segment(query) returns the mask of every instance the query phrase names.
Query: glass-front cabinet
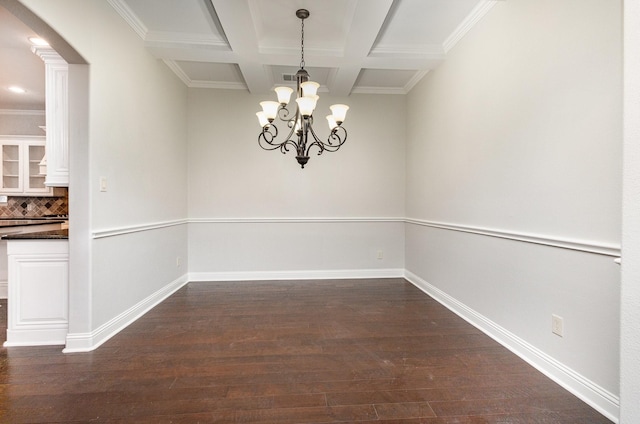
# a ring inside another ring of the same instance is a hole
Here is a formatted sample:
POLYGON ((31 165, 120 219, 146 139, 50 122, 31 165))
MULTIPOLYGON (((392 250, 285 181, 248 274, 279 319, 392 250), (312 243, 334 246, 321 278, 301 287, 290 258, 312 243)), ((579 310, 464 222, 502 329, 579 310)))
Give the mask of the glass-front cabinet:
POLYGON ((30 137, 0 136, 0 150, 2 157, 0 164, 0 195, 27 196, 52 196, 52 188, 44 186, 46 175, 40 173, 40 163, 45 155, 45 137, 30 137))

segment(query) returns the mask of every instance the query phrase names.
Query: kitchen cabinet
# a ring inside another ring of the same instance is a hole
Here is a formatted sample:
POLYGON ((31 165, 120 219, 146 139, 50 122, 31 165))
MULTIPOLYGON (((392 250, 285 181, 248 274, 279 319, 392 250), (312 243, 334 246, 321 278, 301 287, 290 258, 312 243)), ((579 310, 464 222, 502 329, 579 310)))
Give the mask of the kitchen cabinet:
POLYGON ((68 328, 68 240, 9 240, 7 248, 9 269, 7 331, 5 346, 65 345, 68 328))
POLYGON ((7 242, 4 238, 4 236, 20 234, 28 234, 59 230, 63 228, 68 228, 68 223, 61 221, 52 222, 48 220, 18 219, 0 219, 0 248, 0 299, 6 299, 8 295, 8 271, 7 248, 7 242))
POLYGON ((53 190, 45 185, 45 175, 40 174, 40 163, 45 155, 45 138, 34 136, 0 136, 0 152, 2 156, 0 163, 0 194, 15 196, 53 196, 53 190))

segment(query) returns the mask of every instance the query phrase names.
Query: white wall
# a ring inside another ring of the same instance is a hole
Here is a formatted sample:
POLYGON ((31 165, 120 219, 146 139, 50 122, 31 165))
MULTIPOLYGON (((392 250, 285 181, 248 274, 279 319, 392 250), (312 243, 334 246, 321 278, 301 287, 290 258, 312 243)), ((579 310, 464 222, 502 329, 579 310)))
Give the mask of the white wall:
POLYGON ((620 249, 621 145, 621 2, 596 0, 511 0, 497 4, 451 52, 444 64, 430 74, 408 95, 407 192, 407 215, 413 222, 407 225, 406 266, 414 281, 489 331, 611 417, 617 415, 618 390, 619 268, 612 262, 620 249), (561 338, 551 333, 551 313, 564 317, 565 336, 561 338))
MULTIPOLYGON (((260 128, 255 117, 261 100, 275 99, 275 93, 261 96, 230 90, 190 89, 189 94, 189 216, 191 220, 189 237, 190 271, 197 280, 247 276, 267 278, 291 271, 342 271, 345 276, 357 275, 348 271, 402 269, 404 265, 403 251, 404 179, 405 102, 403 96, 352 95, 348 98, 332 98, 326 93, 320 93, 316 130, 321 137, 329 135, 324 117, 331 103, 347 103, 351 107, 344 125, 349 130, 349 138, 339 151, 318 156, 314 152, 304 170, 296 163, 294 151, 284 155, 277 151, 263 151, 256 142, 260 128), (387 113, 387 121, 377 121, 371 118, 387 113), (383 259, 378 259, 378 251, 383 251, 383 259)), ((309 273, 308 277, 318 277, 318 273, 309 273)))
MULTIPOLYGON (((70 321, 70 328, 82 328, 82 334, 70 334, 78 349, 87 348, 110 335, 94 333, 109 323, 112 329, 125 324, 131 309, 145 299, 155 296, 187 272, 176 265, 176 256, 187 257, 187 227, 178 223, 186 218, 186 130, 187 90, 179 79, 160 61, 151 56, 145 49, 143 42, 106 1, 94 0, 65 0, 53 2, 41 0, 23 0, 24 4, 39 16, 80 53, 88 63, 88 108, 86 140, 73 139, 71 143, 71 156, 79 160, 75 153, 84 153, 89 166, 83 169, 83 163, 71 169, 72 183, 81 179, 90 183, 85 190, 70 189, 70 226, 85 229, 77 240, 92 239, 87 247, 88 281, 83 281, 84 287, 75 287, 74 293, 81 291, 90 306, 84 314, 70 315, 85 325, 78 327, 70 321), (107 192, 99 192, 99 177, 107 177, 107 192), (171 243, 158 242, 169 233, 173 239, 171 243)), ((72 133, 82 125, 75 123, 72 133)))
POLYGON ((39 127, 45 125, 45 116, 43 110, 26 111, 24 110, 6 110, 0 109, 0 135, 27 135, 44 136, 45 132, 39 127))
POLYGON ((624 151, 623 236, 622 243, 623 247, 621 317, 621 410, 620 419, 623 424, 640 422, 640 348, 640 276, 640 213, 640 140, 640 3, 627 0, 624 4, 624 126, 624 151))

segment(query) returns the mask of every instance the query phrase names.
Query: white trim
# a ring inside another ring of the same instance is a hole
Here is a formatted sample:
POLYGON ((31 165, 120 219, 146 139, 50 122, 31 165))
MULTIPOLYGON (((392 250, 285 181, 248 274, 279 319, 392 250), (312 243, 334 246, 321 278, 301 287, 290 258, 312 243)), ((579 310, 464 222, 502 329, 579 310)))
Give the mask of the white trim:
POLYGON ((161 47, 176 48, 212 48, 223 51, 231 51, 229 44, 222 38, 211 35, 207 35, 195 33, 185 33, 165 31, 147 31, 145 41, 148 44, 161 47))
POLYGON ((390 95, 404 95, 408 93, 401 87, 383 87, 363 86, 359 86, 353 88, 351 92, 353 94, 367 94, 390 95))
POLYGON ((172 70, 187 87, 189 87, 192 81, 190 78, 183 70, 178 64, 175 60, 169 59, 162 59, 165 64, 172 70))
POLYGON ((420 44, 385 44, 375 46, 368 55, 368 57, 408 57, 413 59, 418 58, 432 60, 445 60, 445 52, 442 45, 434 44, 418 45, 420 44))
POLYGON ((406 94, 408 94, 418 82, 422 80, 429 72, 429 70, 422 70, 424 71, 419 71, 415 73, 413 77, 406 83, 403 89, 406 94))
POLYGON ((138 35, 141 39, 145 39, 148 32, 147 28, 144 24, 128 5, 126 3, 124 0, 107 0, 108 2, 115 10, 129 25, 138 35))
POLYGON ((92 236, 93 239, 97 239, 133 233, 152 230, 186 224, 188 221, 184 219, 180 219, 182 220, 165 221, 153 223, 136 225, 110 229, 106 229, 93 231, 92 236))
POLYGON ((511 231, 445 223, 439 222, 407 218, 405 223, 453 231, 469 233, 492 237, 512 240, 566 249, 615 257, 619 257, 621 249, 619 245, 605 243, 593 241, 589 241, 556 237, 539 234, 526 233, 522 233, 511 231))
POLYGON ((188 80, 191 81, 187 84, 189 88, 203 88, 212 89, 243 90, 247 90, 246 84, 239 82, 212 81, 198 80, 188 80))
POLYGON ((186 74, 182 68, 176 61, 169 59, 163 59, 164 63, 172 70, 187 87, 192 88, 201 88, 224 89, 231 89, 246 90, 247 88, 246 84, 239 82, 210 81, 198 80, 193 80, 186 74))
POLYGON ((271 218, 267 217, 248 217, 244 218, 189 218, 188 223, 368 223, 391 222, 396 222, 401 223, 405 222, 405 218, 395 217, 275 217, 271 218))
POLYGON ((403 223, 492 237, 542 245, 551 247, 567 249, 619 258, 621 254, 621 247, 615 244, 557 237, 539 234, 523 233, 505 230, 454 224, 410 218, 390 217, 258 217, 247 217, 245 218, 193 218, 159 222, 109 229, 95 230, 92 234, 93 239, 103 238, 163 228, 191 223, 196 224, 204 223, 215 224, 248 224, 267 223, 271 224, 294 223, 321 223, 325 224, 338 223, 403 223))
POLYGON ((346 270, 323 270, 307 271, 303 270, 295 271, 257 271, 235 272, 196 272, 187 274, 189 282, 209 282, 232 281, 262 281, 285 280, 311 280, 334 279, 356 279, 379 278, 403 278, 404 274, 404 269, 374 269, 352 270, 344 269, 346 270))
POLYGON ((185 285, 189 282, 185 274, 157 291, 130 308, 96 329, 89 333, 69 333, 66 337, 66 346, 62 353, 88 352, 94 350, 124 329, 185 285))
POLYGON ((56 325, 44 323, 42 328, 31 324, 28 329, 21 328, 19 329, 7 329, 7 340, 3 344, 4 347, 15 347, 63 345, 68 331, 68 323, 56 325))
POLYGON ((0 281, 0 299, 7 299, 8 297, 8 282, 6 281, 0 281))
POLYGON ((45 116, 45 110, 28 110, 8 109, 0 109, 0 115, 15 116, 45 116))
POLYGON ((444 42, 442 46, 446 54, 472 29, 474 25, 484 17, 499 0, 484 0, 479 3, 444 42))
POLYGON ((611 393, 593 382, 502 327, 487 318, 409 271, 405 270, 404 278, 428 295, 489 336, 540 371, 548 377, 585 402, 612 421, 616 423, 620 408, 620 401, 619 397, 611 393))

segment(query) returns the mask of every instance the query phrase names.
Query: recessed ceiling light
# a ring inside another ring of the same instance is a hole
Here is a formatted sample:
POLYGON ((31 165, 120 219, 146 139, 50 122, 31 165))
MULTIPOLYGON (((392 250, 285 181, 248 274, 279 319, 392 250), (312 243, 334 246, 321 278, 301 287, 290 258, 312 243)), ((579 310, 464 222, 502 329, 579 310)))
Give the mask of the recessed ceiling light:
POLYGON ((29 37, 29 41, 34 45, 39 46, 49 46, 49 45, 47 41, 41 38, 35 37, 29 37))
POLYGON ((12 92, 21 94, 26 93, 26 90, 18 86, 12 86, 8 87, 8 90, 12 92))

